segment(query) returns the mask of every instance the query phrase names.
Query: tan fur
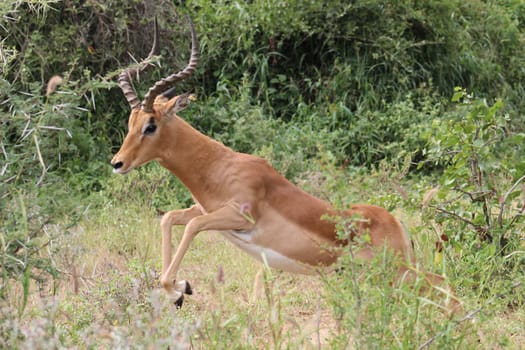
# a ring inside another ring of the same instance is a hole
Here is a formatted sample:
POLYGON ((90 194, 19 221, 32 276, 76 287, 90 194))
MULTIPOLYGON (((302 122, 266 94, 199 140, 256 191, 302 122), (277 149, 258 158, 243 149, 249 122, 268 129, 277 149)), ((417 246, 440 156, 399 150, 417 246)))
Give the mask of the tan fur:
MULTIPOLYGON (((337 240, 334 220, 322 219, 325 215, 359 218, 352 230, 353 237, 367 233, 371 247, 362 249, 360 256, 367 258, 373 257, 375 247, 381 247, 385 244, 395 253, 403 257, 407 264, 401 268, 401 272, 411 271, 408 267, 414 263, 414 252, 400 222, 383 208, 365 204, 355 204, 343 212, 336 212, 329 203, 314 197, 295 186, 275 170, 264 160, 255 156, 235 152, 222 144, 200 133, 174 113, 187 104, 187 95, 181 95, 168 100, 163 96, 158 97, 154 105, 155 113, 147 113, 140 109, 133 110, 130 116, 128 133, 121 148, 112 160, 113 164, 122 162, 118 172, 125 173, 140 165, 152 160, 156 160, 180 179, 191 192, 197 204, 189 209, 172 211, 165 214, 161 223, 163 263, 161 282, 168 293, 175 299, 182 295, 175 282, 180 263, 192 240, 198 232, 206 230, 223 231, 227 237, 242 248, 247 246, 259 248, 275 257, 281 265, 290 263, 289 271, 301 271, 294 262, 310 269, 334 263, 343 250, 338 248, 348 244, 348 240, 337 240), (173 257, 171 249, 171 229, 172 225, 186 225, 182 239, 173 257), (153 135, 142 135, 142 130, 154 117, 157 129, 153 135)), ((429 284, 442 284, 443 278, 429 273, 429 284)))

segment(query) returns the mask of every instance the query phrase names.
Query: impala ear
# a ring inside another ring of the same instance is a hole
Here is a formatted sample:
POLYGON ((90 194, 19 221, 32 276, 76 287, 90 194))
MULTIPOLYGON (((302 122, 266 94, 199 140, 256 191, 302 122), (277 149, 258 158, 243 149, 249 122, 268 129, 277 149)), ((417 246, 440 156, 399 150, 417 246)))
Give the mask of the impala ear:
POLYGON ((166 117, 171 117, 181 111, 185 109, 190 103, 196 99, 194 95, 190 93, 186 93, 174 97, 170 99, 162 95, 157 97, 154 105, 155 109, 161 116, 166 117))
POLYGON ((171 108, 170 112, 175 114, 185 109, 189 105, 192 100, 194 100, 193 95, 189 93, 186 93, 175 97, 170 100, 170 102, 174 100, 174 102, 171 108))

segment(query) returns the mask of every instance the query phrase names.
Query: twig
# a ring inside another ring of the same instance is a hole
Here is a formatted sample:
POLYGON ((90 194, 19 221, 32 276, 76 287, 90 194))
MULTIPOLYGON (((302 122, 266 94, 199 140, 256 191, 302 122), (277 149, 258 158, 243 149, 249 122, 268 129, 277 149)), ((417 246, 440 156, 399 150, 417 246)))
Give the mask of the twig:
POLYGON ((9 159, 7 153, 5 149, 4 143, 2 142, 0 142, 0 149, 1 149, 6 161, 9 159))
POLYGON ((464 190, 460 188, 455 187, 454 190, 469 196, 469 197, 472 202, 478 202, 482 200, 488 195, 492 193, 492 191, 487 191, 469 192, 464 190))
POLYGON ((500 209, 498 217, 498 223, 501 228, 502 226, 503 214, 506 202, 508 197, 515 189, 519 184, 519 183, 525 179, 525 175, 524 175, 518 179, 510 188, 505 194, 502 199, 501 202, 500 209))
POLYGON ((38 144, 38 139, 36 136, 36 134, 33 134, 33 138, 35 143, 37 153, 39 161, 42 167, 42 172, 40 177, 36 185, 39 186, 43 180, 47 172, 46 166, 43 159, 42 155, 40 151, 39 142, 38 144))
POLYGON ((525 204, 524 202, 521 208, 518 212, 512 219, 508 227, 512 227, 517 219, 520 217, 524 217, 525 215, 523 214, 525 210, 525 204))
POLYGON ((321 309, 320 305, 321 301, 321 296, 322 295, 318 294, 317 308, 316 313, 317 319, 316 330, 317 346, 318 350, 321 350, 321 338, 320 334, 321 318, 321 309))
POLYGON ((357 279, 357 274, 355 270, 356 261, 353 249, 349 249, 351 257, 351 262, 350 266, 351 270, 352 286, 354 290, 355 305, 356 311, 356 325, 357 337, 356 341, 357 341, 359 345, 362 341, 361 339, 362 335, 362 327, 361 302, 361 296, 359 292, 359 287, 357 279))
MULTIPOLYGON (((483 175, 479 163, 478 154, 475 149, 473 145, 471 145, 471 153, 470 167, 472 177, 478 189, 479 193, 483 193, 483 175)), ((482 195, 481 197, 483 204, 482 206, 486 225, 486 227, 491 227, 489 205, 486 196, 482 195)), ((482 128, 478 125, 475 132, 472 142, 475 143, 475 141, 479 140, 479 135, 482 128)))
POLYGON ((433 205, 429 205, 429 207, 430 207, 437 210, 441 212, 452 216, 462 221, 475 227, 479 227, 475 223, 457 214, 433 205))

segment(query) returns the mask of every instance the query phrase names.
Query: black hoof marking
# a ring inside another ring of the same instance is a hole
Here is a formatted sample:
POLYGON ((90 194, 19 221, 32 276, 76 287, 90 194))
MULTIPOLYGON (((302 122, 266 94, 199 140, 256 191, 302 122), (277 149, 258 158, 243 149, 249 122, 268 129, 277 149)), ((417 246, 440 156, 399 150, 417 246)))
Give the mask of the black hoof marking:
POLYGON ((186 283, 184 293, 188 295, 192 295, 193 293, 192 289, 188 281, 186 281, 186 283))
POLYGON ((183 304, 184 299, 184 295, 182 294, 174 303, 177 309, 181 309, 183 304))

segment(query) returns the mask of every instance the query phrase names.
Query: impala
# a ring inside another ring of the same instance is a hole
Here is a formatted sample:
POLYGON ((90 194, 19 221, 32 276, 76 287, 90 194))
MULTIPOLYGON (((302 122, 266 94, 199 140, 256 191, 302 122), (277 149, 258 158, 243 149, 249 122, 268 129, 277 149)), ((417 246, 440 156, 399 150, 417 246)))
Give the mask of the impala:
MULTIPOLYGON (((120 149, 111 162, 115 173, 124 174, 154 159, 179 178, 192 194, 196 205, 186 209, 169 211, 161 219, 162 243, 162 262, 161 285, 178 306, 182 305, 184 293, 191 294, 190 284, 183 280, 177 282, 177 271, 190 244, 199 232, 209 230, 218 231, 231 242, 258 260, 263 260, 271 267, 295 273, 313 273, 318 268, 332 264, 351 242, 352 238, 344 239, 338 237, 335 220, 326 217, 358 218, 352 220, 351 237, 367 234, 367 245, 359 247, 357 255, 366 259, 371 259, 376 249, 385 245, 405 261, 399 267, 400 274, 413 273, 414 253, 411 243, 400 222, 383 208, 365 204, 355 204, 343 211, 336 211, 329 203, 312 196, 295 186, 270 166, 264 159, 248 154, 238 153, 199 132, 177 115, 187 106, 192 98, 188 92, 174 97, 174 84, 187 78, 193 73, 199 60, 197 35, 193 24, 189 18, 192 45, 189 62, 184 69, 157 82, 150 88, 141 103, 131 84, 131 79, 147 67, 147 62, 158 50, 158 33, 156 21, 153 47, 147 59, 137 66, 124 70, 119 77, 119 84, 131 107, 128 125, 128 132, 120 149), (172 225, 185 225, 183 236, 173 256, 171 247, 172 225)), ((443 278, 438 275, 423 272, 431 286, 442 284, 443 278)))

